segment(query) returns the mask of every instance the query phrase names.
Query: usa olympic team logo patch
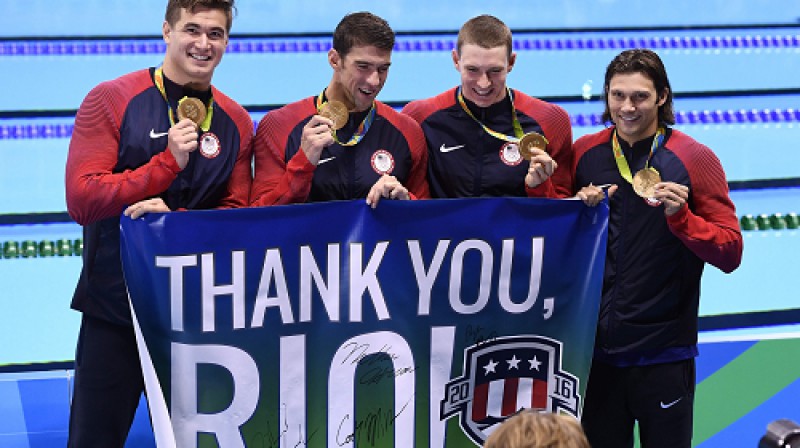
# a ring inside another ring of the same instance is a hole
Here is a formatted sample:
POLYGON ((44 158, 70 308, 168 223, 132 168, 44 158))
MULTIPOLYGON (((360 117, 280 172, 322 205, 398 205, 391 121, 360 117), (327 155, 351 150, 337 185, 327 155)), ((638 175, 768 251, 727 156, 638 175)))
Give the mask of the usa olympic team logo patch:
POLYGON ((392 154, 385 150, 381 149, 372 154, 371 160, 371 164, 374 171, 380 175, 387 174, 391 173, 394 167, 395 163, 392 154))
POLYGON ((518 144, 514 142, 506 142, 501 148, 499 154, 500 158, 503 162, 505 164, 509 166, 514 166, 518 165, 522 162, 523 158, 519 150, 518 144))
POLYGON ((644 198, 645 203, 650 206, 653 207, 658 207, 662 205, 662 202, 654 198, 644 198))
POLYGON ((201 136, 200 143, 200 152, 203 156, 207 158, 212 159, 216 157, 220 154, 221 146, 219 138, 214 134, 210 132, 206 132, 201 136))
POLYGON ((440 419, 444 420, 456 414, 460 415, 460 425, 465 434, 481 447, 486 439, 501 423, 523 409, 531 409, 550 412, 562 411, 579 418, 580 397, 578 391, 579 381, 577 377, 561 369, 562 342, 541 336, 523 335, 496 339, 465 348, 463 376, 452 380, 446 384, 445 395, 440 407, 440 419))

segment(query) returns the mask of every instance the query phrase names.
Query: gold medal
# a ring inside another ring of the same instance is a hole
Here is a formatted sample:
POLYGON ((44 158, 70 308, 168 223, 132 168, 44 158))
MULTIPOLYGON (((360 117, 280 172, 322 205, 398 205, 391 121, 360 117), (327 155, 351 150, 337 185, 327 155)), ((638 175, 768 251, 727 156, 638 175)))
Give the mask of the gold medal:
POLYGON ((544 136, 535 132, 531 132, 526 134, 520 139, 518 144, 520 153, 524 159, 529 160, 532 158, 532 153, 534 149, 540 149, 545 152, 548 141, 544 136))
POLYGON ((318 114, 326 118, 330 119, 333 123, 332 129, 335 130, 341 129, 347 123, 349 116, 348 110, 344 103, 335 100, 331 100, 324 103, 319 107, 318 114))
POLYGON ((199 126, 206 119, 206 107, 204 103, 197 98, 191 97, 184 97, 178 102, 177 113, 178 119, 182 120, 187 117, 199 126))
POLYGON ((658 171, 651 167, 647 167, 637 172, 632 179, 632 185, 635 192, 640 196, 646 199, 654 198, 655 194, 655 185, 662 181, 658 171))

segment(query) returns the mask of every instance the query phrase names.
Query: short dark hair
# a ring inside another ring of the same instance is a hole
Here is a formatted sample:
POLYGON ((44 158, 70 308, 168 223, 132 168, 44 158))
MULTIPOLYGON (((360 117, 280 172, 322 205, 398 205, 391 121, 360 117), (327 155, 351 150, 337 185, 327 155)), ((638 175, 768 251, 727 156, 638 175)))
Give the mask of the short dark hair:
POLYGON ((659 98, 666 90, 667 98, 664 104, 659 107, 658 116, 659 124, 673 125, 675 121, 673 106, 673 92, 663 63, 659 56, 653 51, 648 49, 630 49, 622 52, 613 59, 607 67, 604 84, 604 94, 605 109, 602 116, 604 122, 612 122, 608 102, 608 92, 611 79, 615 74, 624 74, 639 73, 652 80, 659 98))
POLYGON ((477 16, 467 21, 461 28, 458 34, 456 51, 460 54, 464 44, 474 44, 487 49, 503 46, 507 47, 507 54, 510 58, 512 51, 512 35, 511 31, 506 24, 499 19, 493 16, 484 14, 477 16))
POLYGON ((180 19, 180 12, 183 8, 193 13, 197 7, 220 10, 224 12, 227 18, 226 32, 230 32, 234 13, 236 9, 234 4, 235 0, 168 0, 165 16, 165 20, 172 26, 180 19))
POLYGON ((369 12, 357 12, 346 15, 338 24, 333 34, 333 48, 343 57, 347 55, 354 46, 373 46, 379 49, 390 51, 393 49, 395 41, 395 33, 389 25, 386 20, 369 12))

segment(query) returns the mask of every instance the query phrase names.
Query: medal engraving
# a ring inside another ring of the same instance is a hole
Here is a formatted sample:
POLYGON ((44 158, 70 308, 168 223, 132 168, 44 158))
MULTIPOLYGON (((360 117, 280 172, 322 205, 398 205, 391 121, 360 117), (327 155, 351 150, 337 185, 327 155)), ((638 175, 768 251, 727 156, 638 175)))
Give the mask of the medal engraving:
POLYGON ((660 175, 656 169, 649 167, 651 168, 646 168, 639 171, 634 175, 632 185, 636 194, 646 199, 654 198, 655 194, 655 185, 661 181, 660 175))
POLYGON ((545 151, 548 142, 546 138, 540 134, 533 132, 524 135, 520 140, 518 144, 520 153, 524 159, 529 160, 532 158, 533 149, 538 149, 545 151))
POLYGON ((187 117, 199 126, 206 119, 206 106, 201 100, 191 97, 184 97, 178 102, 177 115, 179 120, 182 120, 187 117))
POLYGON ((347 107, 341 102, 335 100, 331 100, 321 105, 318 112, 318 114, 329 119, 333 122, 332 130, 336 130, 341 129, 348 122, 349 114, 347 107))

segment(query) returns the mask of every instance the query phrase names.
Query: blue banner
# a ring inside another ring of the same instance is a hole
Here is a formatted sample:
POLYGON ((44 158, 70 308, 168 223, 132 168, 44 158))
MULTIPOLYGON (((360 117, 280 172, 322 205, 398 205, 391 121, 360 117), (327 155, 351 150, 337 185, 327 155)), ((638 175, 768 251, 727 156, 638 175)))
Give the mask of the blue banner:
POLYGON ((124 271, 130 296, 155 432, 159 447, 450 447, 479 446, 497 425, 522 407, 580 415, 590 363, 604 266, 608 215, 606 203, 590 209, 579 201, 517 198, 483 198, 416 201, 383 201, 373 210, 360 200, 259 208, 151 214, 136 220, 123 217, 121 224, 124 271))

